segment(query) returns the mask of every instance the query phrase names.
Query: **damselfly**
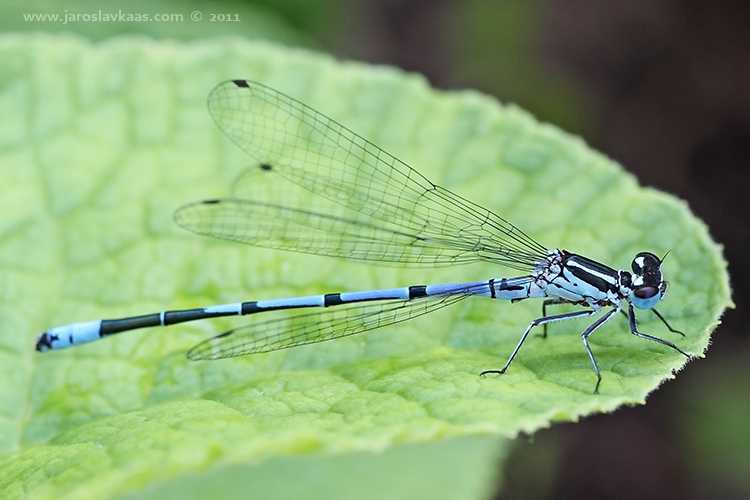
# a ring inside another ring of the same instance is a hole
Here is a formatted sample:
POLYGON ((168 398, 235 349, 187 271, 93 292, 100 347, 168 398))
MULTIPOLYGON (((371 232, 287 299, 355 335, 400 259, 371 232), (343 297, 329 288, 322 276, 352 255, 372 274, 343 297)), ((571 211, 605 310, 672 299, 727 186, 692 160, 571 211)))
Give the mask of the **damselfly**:
POLYGON ((43 351, 86 343, 124 331, 218 317, 321 306, 325 311, 241 326, 199 343, 187 353, 191 360, 217 359, 264 352, 340 338, 405 321, 475 296, 514 301, 543 298, 542 316, 530 322, 502 369, 484 370, 481 375, 505 372, 534 327, 570 319, 602 315, 582 333, 583 343, 597 377, 596 393, 603 378, 587 338, 620 311, 626 312, 631 334, 668 346, 687 357, 691 357, 671 342, 638 331, 634 308, 651 309, 670 331, 677 333, 653 307, 665 296, 667 284, 662 275, 661 259, 649 252, 641 252, 632 260, 632 271, 614 269, 590 259, 561 249, 548 250, 498 215, 432 183, 410 167, 343 126, 290 97, 256 82, 237 80, 223 82, 211 92, 207 106, 217 124, 231 140, 257 161, 256 174, 281 177, 316 195, 326 210, 280 203, 286 199, 238 198, 215 199, 186 205, 175 212, 176 224, 196 233, 263 247, 383 263, 424 266, 454 265, 482 261, 495 263, 528 273, 522 277, 490 279, 486 281, 430 285, 223 304, 196 309, 167 311, 135 317, 74 323, 51 328, 37 337, 36 350, 43 351), (570 303, 586 309, 546 316, 547 306, 570 303))

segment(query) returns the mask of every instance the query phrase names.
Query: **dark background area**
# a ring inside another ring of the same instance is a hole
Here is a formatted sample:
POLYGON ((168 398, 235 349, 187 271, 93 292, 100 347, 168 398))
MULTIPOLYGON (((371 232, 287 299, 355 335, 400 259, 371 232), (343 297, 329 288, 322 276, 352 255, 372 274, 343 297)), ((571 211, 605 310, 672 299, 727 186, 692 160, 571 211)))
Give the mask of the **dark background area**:
POLYGON ((74 0, 51 8, 49 3, 11 1, 5 5, 0 31, 37 30, 52 32, 73 31, 96 41, 117 34, 111 30, 182 39, 233 33, 326 51, 337 57, 393 65, 425 75, 434 87, 445 89, 476 89, 527 109, 538 117, 584 138, 588 144, 610 156, 639 178, 640 182, 686 199, 695 214, 706 222, 714 239, 725 245, 737 308, 726 313, 705 359, 692 362, 680 374, 649 397, 647 405, 621 409, 611 414, 592 416, 574 424, 561 424, 519 440, 503 469, 504 483, 496 498, 531 499, 543 498, 750 499, 750 343, 748 333, 748 271, 747 243, 750 212, 750 3, 744 0, 271 0, 208 2, 173 0, 149 3, 137 0, 119 7, 133 11, 186 12, 193 10, 238 13, 248 22, 193 24, 189 34, 177 24, 125 24, 33 25, 20 23, 20 12, 60 10, 85 11, 101 4, 74 0))

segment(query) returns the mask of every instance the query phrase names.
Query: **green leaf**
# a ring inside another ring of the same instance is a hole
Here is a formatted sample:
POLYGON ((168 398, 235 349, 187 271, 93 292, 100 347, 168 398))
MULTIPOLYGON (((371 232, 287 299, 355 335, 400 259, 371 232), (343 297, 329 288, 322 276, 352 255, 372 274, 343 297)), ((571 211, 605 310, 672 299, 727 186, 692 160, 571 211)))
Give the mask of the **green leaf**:
POLYGON ((220 498, 261 498, 270 500, 296 498, 319 498, 328 500, 415 499, 443 499, 450 500, 490 498, 496 469, 495 464, 502 448, 497 438, 468 438, 444 440, 426 444, 394 446, 381 453, 358 453, 332 456, 310 455, 273 458, 261 464, 235 464, 216 467, 203 473, 180 477, 166 483, 156 483, 144 491, 117 497, 123 500, 159 500, 193 498, 217 498, 217 492, 221 492, 220 498))
MULTIPOLYGON (((683 203, 668 195, 639 187, 619 166, 552 126, 539 124, 525 112, 474 92, 445 93, 432 90, 422 78, 387 68, 336 62, 329 57, 234 39, 209 40, 183 45, 123 37, 95 46, 74 37, 19 36, 0 39, 0 98, 4 110, 0 138, 0 242, 2 407, 0 489, 10 498, 104 498, 180 481, 185 475, 292 456, 319 460, 325 455, 386 450, 401 443, 427 443, 452 436, 509 436, 645 400, 646 395, 686 363, 680 353, 630 335, 623 320, 614 320, 590 338, 603 374, 601 394, 593 395, 595 377, 579 336, 587 323, 576 321, 552 326, 548 339, 530 338, 505 376, 478 377, 481 370, 502 367, 527 324, 541 313, 537 300, 514 304, 475 299, 392 328, 321 344, 218 362, 188 362, 183 353, 196 342, 248 321, 240 318, 132 332, 74 349, 42 354, 34 352, 34 334, 59 324, 230 302, 351 290, 482 279, 513 275, 509 270, 486 264, 433 270, 383 268, 311 256, 261 250, 187 234, 174 226, 170 214, 183 203, 229 195, 231 182, 252 160, 220 134, 205 109, 207 93, 228 77, 254 79, 300 99, 386 149, 436 182, 497 212, 546 245, 563 247, 618 267, 628 266, 637 251, 670 252, 665 264, 671 288, 660 310, 686 338, 669 333, 651 314, 640 313, 640 329, 672 341, 691 354, 701 355, 723 310, 730 305, 728 280, 719 248, 683 203)), ((461 456, 483 452, 488 469, 477 471, 476 482, 494 467, 493 452, 482 443, 461 456)), ((453 452, 448 448, 420 448, 428 464, 453 452)), ((234 487, 231 480, 221 479, 218 496, 234 487)))

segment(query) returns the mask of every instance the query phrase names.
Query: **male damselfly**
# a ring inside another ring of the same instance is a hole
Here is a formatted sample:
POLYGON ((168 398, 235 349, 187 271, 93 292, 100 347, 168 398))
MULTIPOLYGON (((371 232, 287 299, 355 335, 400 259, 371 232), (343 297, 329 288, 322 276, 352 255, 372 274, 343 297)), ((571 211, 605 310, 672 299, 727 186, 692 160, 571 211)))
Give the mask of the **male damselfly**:
POLYGON ((422 266, 443 266, 483 261, 496 263, 528 273, 516 278, 494 278, 486 281, 430 285, 234 303, 110 320, 80 322, 51 328, 37 337, 36 350, 43 351, 82 344, 125 331, 217 317, 323 306, 324 311, 241 326, 199 343, 187 353, 191 360, 217 359, 271 351, 344 337, 412 319, 475 295, 515 302, 530 298, 543 298, 543 315, 529 324, 503 368, 483 371, 481 375, 505 372, 534 327, 564 320, 593 316, 607 310, 582 333, 583 343, 597 377, 596 393, 603 378, 587 338, 621 310, 626 313, 631 334, 659 343, 690 357, 673 343, 638 331, 634 308, 651 309, 670 331, 677 333, 654 308, 667 292, 659 258, 651 252, 639 252, 632 261, 632 271, 617 270, 582 256, 560 249, 548 250, 501 217, 433 183, 401 161, 336 122, 296 100, 259 83, 243 80, 223 81, 209 94, 208 109, 223 133, 258 162, 254 172, 266 176, 280 176, 318 197, 327 210, 316 210, 316 206, 294 207, 290 200, 271 199, 231 198, 209 200, 185 205, 174 214, 178 225, 196 233, 263 247, 374 262, 422 266), (546 307, 557 304, 574 304, 586 309, 546 316, 546 307))

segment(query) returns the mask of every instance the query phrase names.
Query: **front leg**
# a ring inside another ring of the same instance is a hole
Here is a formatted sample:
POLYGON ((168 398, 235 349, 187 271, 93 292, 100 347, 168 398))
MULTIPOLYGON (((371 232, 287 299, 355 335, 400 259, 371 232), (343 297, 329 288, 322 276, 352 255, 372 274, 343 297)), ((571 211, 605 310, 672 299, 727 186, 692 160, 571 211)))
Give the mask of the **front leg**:
POLYGON ((630 329, 632 334, 641 338, 649 340, 668 346, 682 354, 689 359, 693 357, 683 351, 674 344, 668 341, 638 331, 636 321, 634 306, 629 303, 628 312, 628 317, 630 329))
POLYGON ((671 326, 663 316, 655 309, 651 309, 651 310, 665 325, 669 330, 670 332, 679 334, 683 337, 685 337, 684 333, 671 327, 671 326))

